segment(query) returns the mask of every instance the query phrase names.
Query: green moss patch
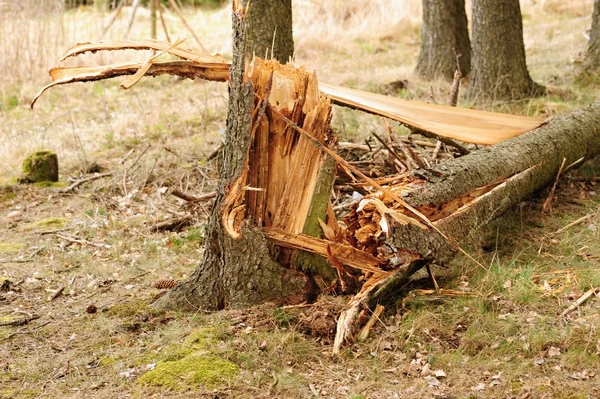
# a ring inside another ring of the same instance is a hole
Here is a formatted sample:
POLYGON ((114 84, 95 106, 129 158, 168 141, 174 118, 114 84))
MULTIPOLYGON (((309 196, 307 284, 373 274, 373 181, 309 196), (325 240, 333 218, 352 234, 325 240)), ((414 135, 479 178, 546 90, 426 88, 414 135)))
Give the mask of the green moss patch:
POLYGON ((142 384, 168 387, 177 390, 183 390, 197 387, 198 385, 202 385, 208 388, 216 388, 223 385, 230 379, 239 373, 239 367, 233 363, 214 356, 206 355, 189 355, 179 360, 173 361, 169 361, 158 364, 155 369, 145 374, 138 379, 138 382, 142 384))
POLYGON ((55 182, 47 180, 43 180, 43 181, 36 182, 35 181, 34 186, 41 187, 63 188, 67 187, 69 185, 65 182, 61 182, 59 181, 55 182))
POLYGON ((114 305, 109 309, 107 313, 109 316, 113 316, 121 318, 131 318, 140 315, 157 316, 166 312, 154 308, 148 305, 146 301, 139 299, 134 300, 120 303, 114 305))
POLYGON ((45 219, 35 222, 31 223, 25 226, 26 229, 47 228, 61 228, 65 226, 68 222, 68 220, 63 218, 57 217, 53 217, 45 219))
MULTIPOLYGON (((0 253, 8 254, 12 254, 17 252, 26 246, 22 243, 6 242, 1 242, 0 245, 0 253)), ((0 278, 0 281, 2 281, 2 278, 0 278)))

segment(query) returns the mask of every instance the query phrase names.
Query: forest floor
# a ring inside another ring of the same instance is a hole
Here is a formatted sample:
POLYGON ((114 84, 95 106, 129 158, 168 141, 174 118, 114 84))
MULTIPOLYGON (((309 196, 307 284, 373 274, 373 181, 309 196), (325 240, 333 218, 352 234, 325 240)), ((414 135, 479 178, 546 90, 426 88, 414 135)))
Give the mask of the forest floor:
MULTIPOLYGON (((154 287, 159 282, 183 280, 193 272, 202 255, 204 228, 211 202, 191 204, 170 195, 172 188, 196 195, 213 191, 218 173, 216 162, 207 158, 221 144, 224 132, 227 91, 223 84, 183 81, 166 78, 145 79, 126 93, 113 81, 57 88, 42 97, 33 113, 27 103, 46 80, 14 81, 2 85, 0 92, 0 279, 0 398, 74 397, 347 398, 600 398, 600 299, 596 293, 567 315, 562 313, 588 290, 600 287, 600 183, 584 178, 600 175, 600 161, 593 160, 559 180, 551 214, 542 214, 541 207, 549 192, 543 192, 495 222, 467 250, 489 269, 485 271, 461 256, 445 269, 434 269, 441 287, 469 294, 460 296, 431 294, 432 283, 420 274, 395 305, 388 307, 366 341, 346 346, 340 357, 332 357, 330 335, 315 337, 305 321, 323 322, 322 330, 331 331, 334 310, 347 298, 323 298, 314 306, 287 308, 266 305, 245 311, 183 313, 157 311, 149 305, 165 291, 154 287), (61 163, 60 183, 47 187, 15 184, 25 154, 43 147, 57 152, 61 163), (114 173, 67 194, 60 191, 71 182, 93 171, 114 173), (185 228, 177 231, 156 231, 159 224, 185 215, 193 215, 185 228)), ((397 96, 445 103, 450 85, 444 82, 422 82, 410 75, 418 54, 419 24, 405 15, 394 27, 366 34, 367 28, 350 32, 343 43, 317 31, 310 40, 303 36, 308 29, 300 13, 297 63, 316 69, 323 81, 384 93, 388 82, 404 79, 409 83, 397 96)), ((570 10, 524 6, 525 43, 532 77, 551 88, 548 96, 519 102, 477 105, 483 109, 550 117, 593 102, 600 83, 578 77, 578 64, 586 45, 583 35, 590 24, 591 2, 574 2, 570 10)), ((334 125, 343 141, 363 142, 372 131, 386 131, 384 120, 336 107, 334 125)), ((228 10, 200 11, 218 28, 207 46, 212 51, 227 51, 228 10)), ((353 10, 347 19, 360 18, 360 11, 353 10)))

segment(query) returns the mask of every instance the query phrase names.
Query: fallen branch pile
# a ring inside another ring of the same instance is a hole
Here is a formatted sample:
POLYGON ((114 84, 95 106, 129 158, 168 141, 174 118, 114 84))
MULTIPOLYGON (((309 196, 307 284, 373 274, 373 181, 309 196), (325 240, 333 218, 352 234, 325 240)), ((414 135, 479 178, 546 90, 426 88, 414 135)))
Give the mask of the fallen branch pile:
MULTIPOLYGON (((421 103, 319 83, 314 75, 301 68, 255 58, 246 69, 245 79, 254 90, 249 133, 250 138, 243 167, 223 199, 220 216, 223 229, 233 238, 243 237, 247 224, 261 229, 263 236, 280 248, 273 257, 279 264, 294 270, 301 270, 311 278, 316 291, 355 294, 338 321, 334 352, 339 352, 342 343, 357 335, 356 319, 366 305, 382 300, 424 265, 446 263, 461 249, 460 244, 486 224, 523 199, 552 182, 564 158, 567 165, 600 152, 600 103, 556 119, 541 127, 544 121, 539 119, 421 103), (333 103, 388 117, 422 132, 470 143, 495 145, 472 151, 448 149, 440 156, 441 143, 418 137, 397 137, 390 127, 386 139, 376 133, 366 144, 340 143, 336 148, 336 137, 329 127, 333 103)), ((65 58, 99 50, 150 49, 180 57, 183 61, 156 61, 156 56, 145 62, 97 67, 56 68, 49 73, 54 81, 39 92, 32 104, 50 87, 73 82, 90 81, 125 75, 135 76, 168 74, 219 81, 228 81, 230 64, 219 57, 181 49, 179 44, 145 41, 80 44, 67 51, 65 58)))

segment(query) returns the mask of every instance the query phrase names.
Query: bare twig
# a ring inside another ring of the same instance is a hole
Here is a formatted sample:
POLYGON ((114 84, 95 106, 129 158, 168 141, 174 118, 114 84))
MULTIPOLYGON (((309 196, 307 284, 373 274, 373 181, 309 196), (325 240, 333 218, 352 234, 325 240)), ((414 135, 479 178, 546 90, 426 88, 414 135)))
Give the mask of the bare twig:
POLYGON ((64 289, 67 288, 64 286, 62 286, 58 288, 49 299, 49 302, 53 301, 63 294, 64 289))
POLYGON ((447 145, 456 149, 462 155, 466 155, 471 152, 467 148, 455 141, 446 137, 438 136, 436 134, 419 129, 412 129, 412 134, 419 134, 423 136, 428 138, 432 138, 440 141, 447 145))
POLYGON ((563 159, 558 171, 554 182, 550 190, 549 194, 547 198, 544 202, 542 207, 542 211, 546 213, 550 213, 552 209, 552 201, 554 197, 555 190, 566 162, 566 157, 563 157, 563 159))
POLYGON ((600 291, 600 287, 595 287, 597 288, 592 288, 586 292, 572 304, 566 309, 561 313, 561 316, 565 317, 564 316, 576 309, 580 306, 586 301, 593 295, 600 291))
POLYGON ((125 39, 127 38, 131 30, 135 17, 135 15, 139 6, 141 2, 141 0, 134 0, 134 2, 132 6, 132 10, 128 23, 127 30, 125 35, 125 39))
POLYGON ((81 179, 74 182, 70 185, 62 190, 61 192, 66 193, 72 192, 74 189, 83 184, 95 180, 113 175, 113 172, 105 172, 107 173, 98 174, 81 179))
POLYGON ((200 202, 215 198, 216 196, 216 191, 215 191, 197 196, 193 196, 182 192, 178 190, 172 190, 171 194, 186 201, 191 202, 200 202))
POLYGON ((555 235, 567 230, 568 229, 594 216, 595 216, 595 212, 584 216, 572 222, 560 229, 551 234, 555 235))
POLYGON ((101 248, 110 249, 111 247, 110 245, 101 243, 96 243, 82 239, 77 238, 60 234, 56 234, 56 236, 69 242, 74 243, 85 245, 89 245, 94 247, 101 248))
POLYGON ((362 329, 359 334, 357 338, 359 341, 363 341, 367 339, 371 329, 379 318, 385 308, 385 307, 379 304, 378 304, 371 317, 364 327, 362 329))
POLYGON ((453 78, 453 82, 451 88, 449 103, 449 105, 454 107, 457 105, 460 86, 462 75, 459 70, 456 70, 453 78))
POLYGON ((161 24, 167 40, 169 42, 171 42, 170 35, 169 35, 165 20, 163 14, 163 7, 164 7, 159 1, 158 6, 159 6, 158 9, 159 15, 161 22, 161 24))
POLYGON ((393 155, 398 162, 400 162, 400 164, 405 165, 405 164, 398 154, 396 153, 394 149, 389 146, 377 133, 373 132, 371 132, 374 137, 387 149, 389 153, 393 155))
POLYGON ((35 328, 34 329, 26 330, 18 330, 12 333, 1 339, 0 340, 0 341, 4 341, 8 340, 17 335, 22 334, 29 334, 35 332, 39 330, 50 323, 50 321, 46 321, 41 324, 35 328))
POLYGON ((169 0, 169 2, 176 13, 188 30, 192 35, 202 51, 206 53, 206 50, 192 28, 188 23, 183 14, 180 8, 176 3, 174 0, 169 0))
POLYGON ((104 28, 99 40, 102 40, 106 34, 110 29, 112 27, 123 8, 125 1, 126 0, 120 0, 120 1, 116 9, 113 14, 112 18, 111 19, 105 28, 104 28))
POLYGON ((434 274, 433 273, 432 269, 431 271, 431 266, 428 262, 426 265, 426 269, 429 276, 433 283, 434 287, 436 293, 439 293, 440 289, 434 274))
POLYGON ((21 326, 27 324, 32 321, 40 318, 42 316, 35 314, 33 314, 26 317, 12 320, 4 321, 0 321, 0 327, 9 326, 21 326))
POLYGON ((150 231, 156 232, 167 231, 181 230, 182 228, 191 224, 192 220, 191 216, 187 215, 182 217, 172 219, 164 222, 158 223, 150 227, 150 231))
POLYGON ((37 248, 30 254, 26 257, 24 258, 20 258, 22 257, 12 259, 4 260, 0 260, 0 263, 25 263, 32 262, 35 256, 42 251, 42 250, 46 248, 42 246, 42 247, 37 248))

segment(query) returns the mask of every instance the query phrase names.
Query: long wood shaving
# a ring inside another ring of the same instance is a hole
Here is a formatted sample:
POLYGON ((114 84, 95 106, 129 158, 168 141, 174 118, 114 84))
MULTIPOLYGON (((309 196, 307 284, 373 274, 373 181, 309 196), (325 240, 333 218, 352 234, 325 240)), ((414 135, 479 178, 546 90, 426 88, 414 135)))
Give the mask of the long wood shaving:
POLYGON ((442 136, 476 144, 494 144, 534 129, 542 125, 545 121, 544 119, 497 113, 412 101, 333 85, 325 83, 320 83, 320 90, 331 97, 334 102, 340 105, 387 117, 407 125, 442 136))

